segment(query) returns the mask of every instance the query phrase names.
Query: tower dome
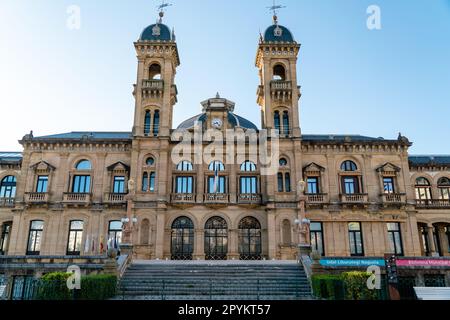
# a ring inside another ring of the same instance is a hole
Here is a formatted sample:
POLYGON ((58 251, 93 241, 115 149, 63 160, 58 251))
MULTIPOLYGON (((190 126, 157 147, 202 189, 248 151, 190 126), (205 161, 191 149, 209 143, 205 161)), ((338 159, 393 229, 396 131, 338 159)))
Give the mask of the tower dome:
POLYGON ((168 26, 164 24, 160 23, 156 23, 149 26, 144 29, 139 39, 141 41, 170 41, 174 40, 171 32, 168 26))
POLYGON ((278 42, 295 43, 294 37, 289 29, 283 26, 278 24, 278 18, 276 14, 273 17, 273 25, 267 28, 264 34, 263 39, 264 42, 278 42))

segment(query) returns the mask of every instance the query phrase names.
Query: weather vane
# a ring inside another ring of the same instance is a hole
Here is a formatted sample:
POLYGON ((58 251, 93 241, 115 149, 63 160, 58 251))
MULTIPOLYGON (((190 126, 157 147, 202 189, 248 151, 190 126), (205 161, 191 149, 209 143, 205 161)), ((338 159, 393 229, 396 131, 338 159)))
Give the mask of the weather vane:
POLYGON ((277 15, 279 10, 287 7, 285 6, 276 4, 276 0, 273 0, 273 5, 269 7, 267 7, 269 10, 273 12, 273 19, 275 24, 276 24, 278 19, 277 15))
POLYGON ((164 0, 162 0, 162 1, 161 5, 157 6, 157 9, 159 10, 160 24, 162 21, 163 16, 164 18, 164 9, 173 5, 169 3, 164 2, 166 1, 164 0))

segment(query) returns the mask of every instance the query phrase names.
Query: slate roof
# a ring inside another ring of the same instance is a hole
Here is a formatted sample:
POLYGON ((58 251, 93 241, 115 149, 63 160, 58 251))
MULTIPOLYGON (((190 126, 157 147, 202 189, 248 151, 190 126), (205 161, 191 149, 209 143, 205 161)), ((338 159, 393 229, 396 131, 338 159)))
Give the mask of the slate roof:
POLYGON ((0 164, 20 164, 22 160, 22 153, 20 152, 0 152, 0 164))
POLYGON ((409 160, 410 166, 450 166, 450 155, 411 155, 410 157, 409 155, 409 160))
POLYGON ((328 135, 306 134, 302 136, 302 141, 309 142, 331 142, 335 141, 336 142, 368 142, 397 141, 399 140, 387 140, 381 137, 376 138, 367 136, 357 135, 340 135, 342 134, 336 135, 330 134, 328 135))
POLYGON ((48 140, 81 140, 85 139, 90 140, 99 140, 103 141, 108 140, 131 140, 132 136, 131 132, 70 132, 66 133, 50 135, 37 137, 33 137, 33 140, 38 141, 43 140, 47 141, 48 140))

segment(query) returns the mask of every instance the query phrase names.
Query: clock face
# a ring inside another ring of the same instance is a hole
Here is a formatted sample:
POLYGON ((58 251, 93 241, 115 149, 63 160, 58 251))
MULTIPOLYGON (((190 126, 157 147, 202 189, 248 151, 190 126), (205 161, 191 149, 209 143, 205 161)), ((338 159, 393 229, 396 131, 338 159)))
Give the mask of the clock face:
POLYGON ((216 128, 221 128, 222 126, 222 120, 217 118, 216 118, 212 120, 212 126, 216 128))

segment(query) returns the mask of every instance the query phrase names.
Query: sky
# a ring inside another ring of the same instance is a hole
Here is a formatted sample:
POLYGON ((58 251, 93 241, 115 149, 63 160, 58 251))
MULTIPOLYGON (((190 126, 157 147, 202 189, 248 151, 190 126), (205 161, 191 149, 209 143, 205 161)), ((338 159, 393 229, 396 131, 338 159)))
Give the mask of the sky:
MULTIPOLYGON (((287 7, 279 12, 279 22, 290 29, 301 46, 297 72, 303 95, 300 102, 300 121, 303 134, 357 134, 395 139, 400 131, 413 142, 411 154, 450 154, 450 0, 280 0, 287 7), (367 9, 371 4, 380 7, 381 30, 369 30, 367 9)), ((18 151, 22 149, 17 141, 32 130, 36 136, 74 131, 132 131, 134 108, 132 86, 136 81, 137 60, 133 44, 146 26, 155 22, 160 1, 150 0, 57 0, 0 0, 0 151, 18 151), (66 11, 71 4, 80 7, 80 29, 71 29, 66 26, 71 14, 66 11)), ((163 22, 175 30, 181 61, 176 78, 179 94, 174 111, 174 127, 184 120, 201 112, 200 102, 215 96, 216 92, 237 103, 235 112, 260 126, 260 109, 256 102, 256 91, 259 81, 255 60, 259 34, 272 24, 272 15, 266 7, 272 5, 272 0, 171 0, 163 22)))

